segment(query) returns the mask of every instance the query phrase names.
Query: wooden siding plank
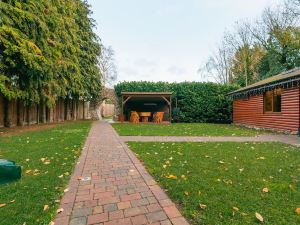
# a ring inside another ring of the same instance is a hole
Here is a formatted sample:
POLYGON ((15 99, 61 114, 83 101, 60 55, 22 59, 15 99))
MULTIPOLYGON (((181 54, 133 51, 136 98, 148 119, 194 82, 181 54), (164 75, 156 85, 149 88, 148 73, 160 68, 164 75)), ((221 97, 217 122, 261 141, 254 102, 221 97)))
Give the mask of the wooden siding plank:
POLYGON ((264 113, 263 108, 263 95, 252 96, 245 100, 238 99, 234 100, 233 105, 233 123, 238 124, 247 125, 278 130, 283 131, 298 131, 299 125, 299 121, 300 107, 299 103, 300 101, 299 92, 299 88, 294 88, 290 89, 283 89, 282 94, 282 113, 264 113))

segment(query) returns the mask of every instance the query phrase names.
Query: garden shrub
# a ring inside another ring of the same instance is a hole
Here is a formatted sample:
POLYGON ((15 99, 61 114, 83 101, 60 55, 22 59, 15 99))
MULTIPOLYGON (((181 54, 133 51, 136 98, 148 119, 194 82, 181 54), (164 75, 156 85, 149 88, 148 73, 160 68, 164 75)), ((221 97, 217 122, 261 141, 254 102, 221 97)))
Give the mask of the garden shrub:
POLYGON ((228 93, 237 89, 238 86, 218 84, 210 82, 185 82, 177 83, 157 82, 137 81, 132 82, 122 82, 116 85, 115 86, 116 97, 121 98, 121 92, 165 92, 169 91, 173 92, 172 99, 172 118, 174 122, 200 122, 223 123, 230 123, 232 120, 232 100, 224 96, 228 93), (176 101, 177 103, 177 109, 176 106, 176 101))

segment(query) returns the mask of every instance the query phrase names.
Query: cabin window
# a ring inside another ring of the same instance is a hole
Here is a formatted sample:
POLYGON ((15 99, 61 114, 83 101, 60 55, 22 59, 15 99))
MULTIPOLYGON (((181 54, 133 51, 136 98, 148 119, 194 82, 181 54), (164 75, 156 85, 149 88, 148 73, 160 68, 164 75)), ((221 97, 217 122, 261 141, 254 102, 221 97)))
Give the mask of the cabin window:
POLYGON ((281 89, 279 88, 273 91, 269 91, 265 92, 264 97, 264 111, 267 112, 281 112, 281 89))

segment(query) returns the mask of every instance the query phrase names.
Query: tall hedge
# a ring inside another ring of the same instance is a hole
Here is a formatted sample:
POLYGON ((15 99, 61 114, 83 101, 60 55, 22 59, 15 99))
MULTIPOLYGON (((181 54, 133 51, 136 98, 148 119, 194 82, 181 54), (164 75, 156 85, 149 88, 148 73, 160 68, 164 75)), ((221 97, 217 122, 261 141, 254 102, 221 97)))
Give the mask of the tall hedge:
POLYGON ((24 101, 27 105, 34 104, 45 104, 49 107, 53 106, 58 98, 62 98, 77 99, 81 98, 89 100, 99 97, 101 89, 100 77, 101 75, 97 66, 98 60, 97 58, 101 51, 99 40, 93 30, 94 22, 90 17, 91 13, 86 0, 0 0, 0 93, 8 100, 14 99, 24 101))
POLYGON ((228 93, 238 88, 237 86, 229 85, 223 85, 210 82, 186 82, 178 83, 156 82, 146 82, 142 81, 136 82, 122 82, 114 86, 117 97, 121 98, 121 92, 162 92, 169 91, 173 92, 172 99, 173 112, 172 115, 173 120, 180 122, 201 122, 224 123, 230 123, 232 120, 232 100, 224 96, 228 93))

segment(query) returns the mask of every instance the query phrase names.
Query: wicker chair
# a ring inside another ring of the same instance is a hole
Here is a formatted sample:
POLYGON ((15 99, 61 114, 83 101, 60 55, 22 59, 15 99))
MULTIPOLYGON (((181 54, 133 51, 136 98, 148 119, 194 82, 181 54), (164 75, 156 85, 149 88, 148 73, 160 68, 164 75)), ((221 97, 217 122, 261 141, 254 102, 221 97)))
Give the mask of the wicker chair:
POLYGON ((130 122, 133 123, 139 123, 139 118, 140 120, 139 114, 135 111, 131 111, 130 122))
POLYGON ((153 117, 153 122, 156 123, 162 123, 164 114, 164 112, 156 112, 153 117))

